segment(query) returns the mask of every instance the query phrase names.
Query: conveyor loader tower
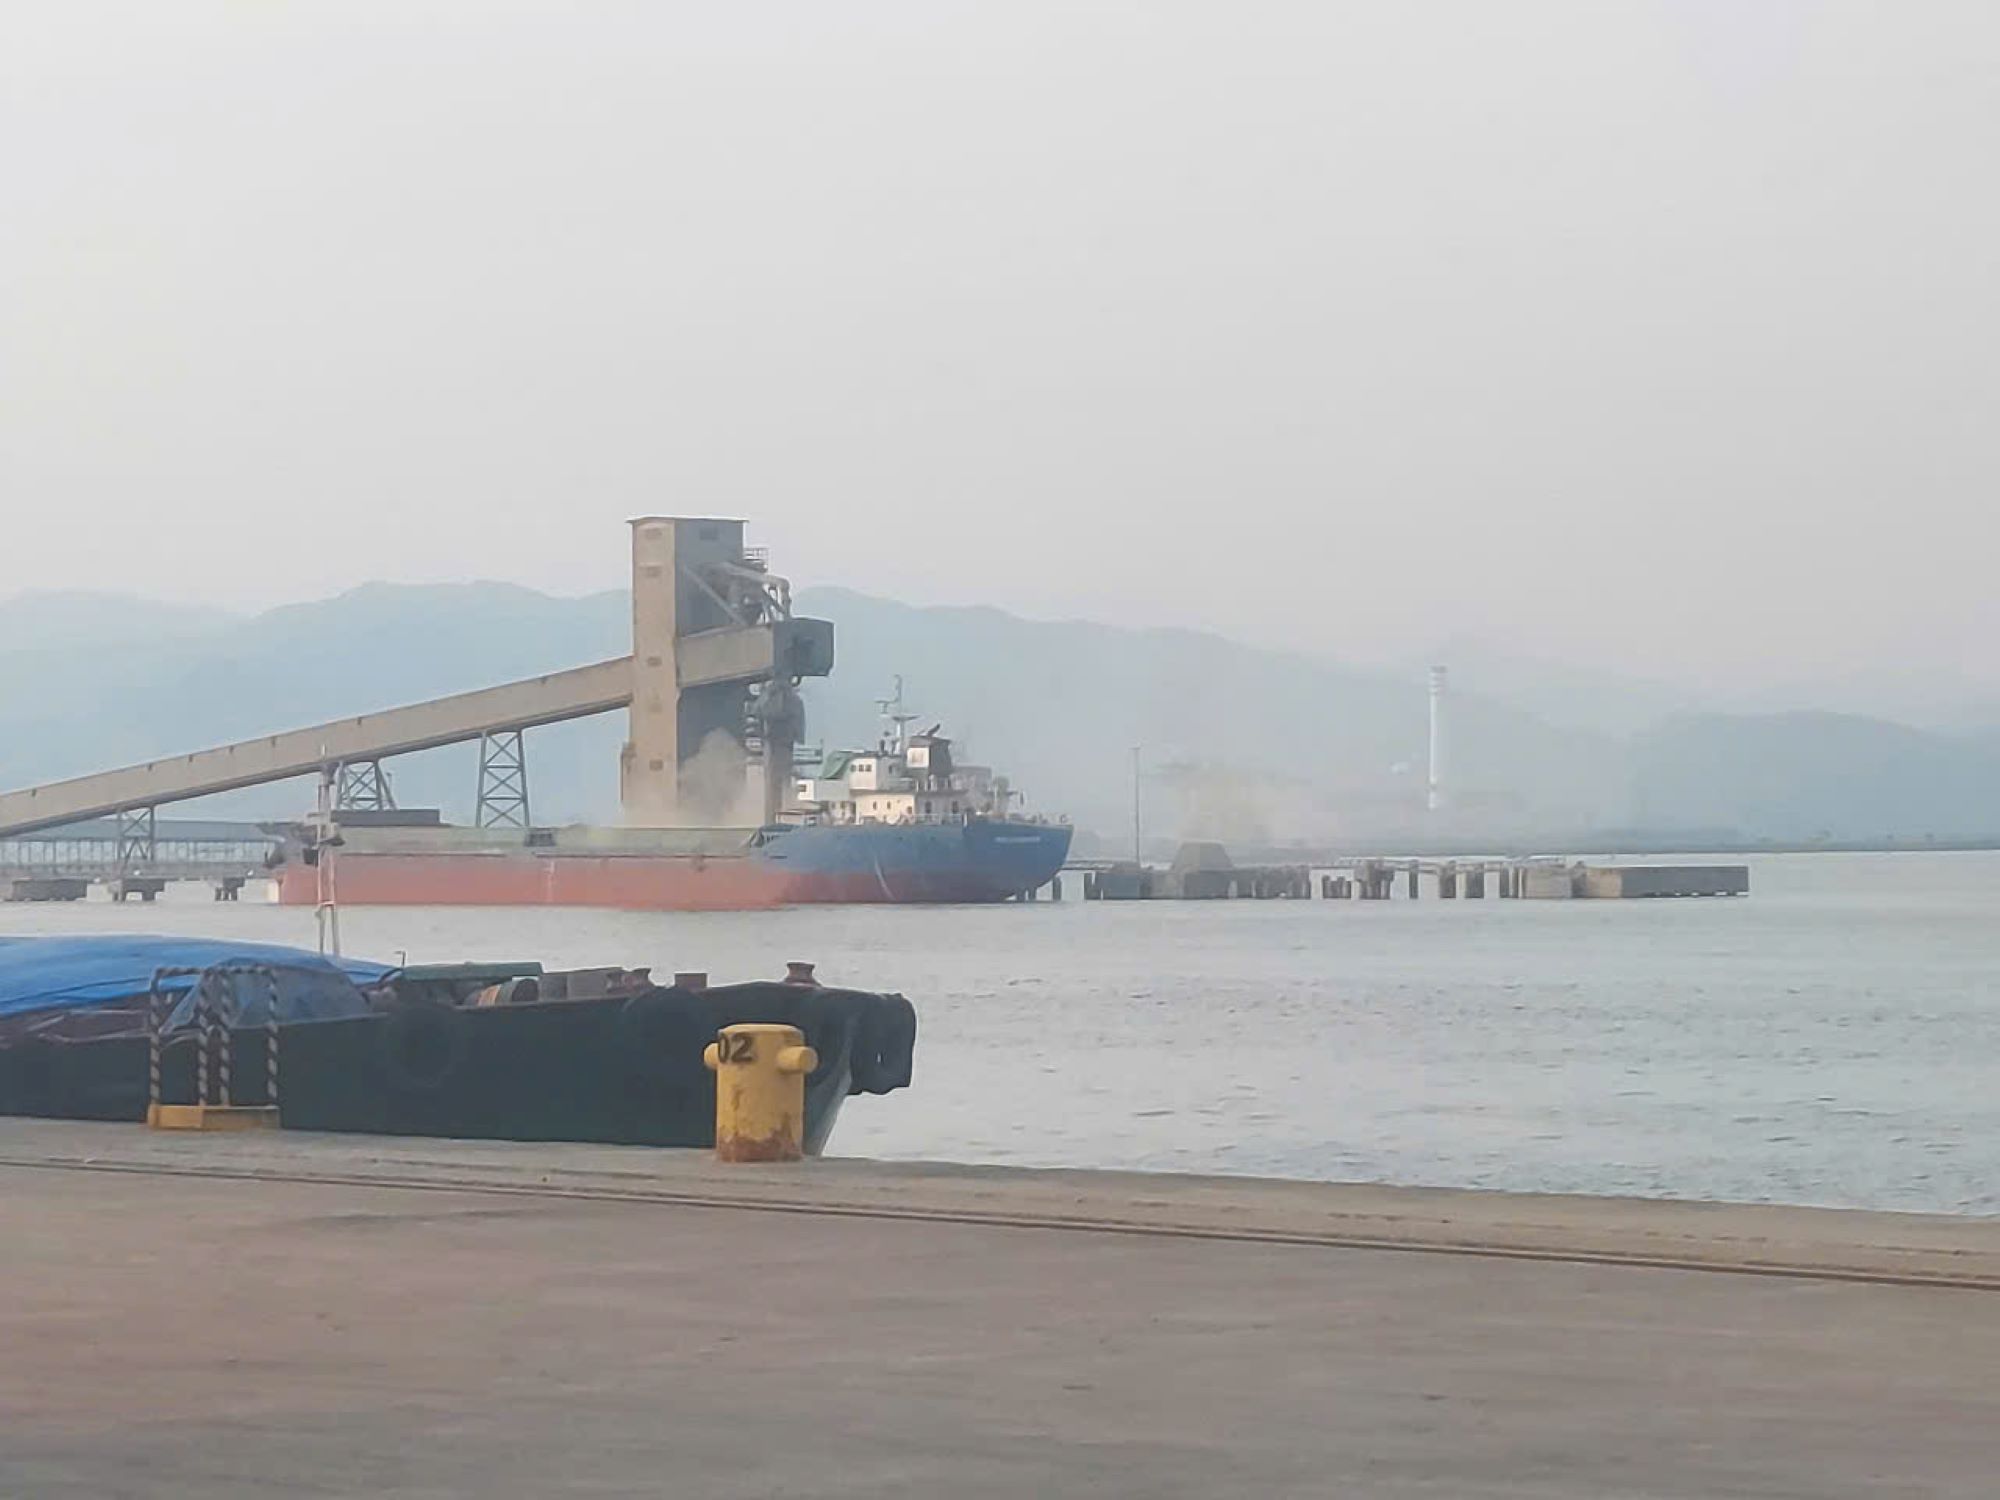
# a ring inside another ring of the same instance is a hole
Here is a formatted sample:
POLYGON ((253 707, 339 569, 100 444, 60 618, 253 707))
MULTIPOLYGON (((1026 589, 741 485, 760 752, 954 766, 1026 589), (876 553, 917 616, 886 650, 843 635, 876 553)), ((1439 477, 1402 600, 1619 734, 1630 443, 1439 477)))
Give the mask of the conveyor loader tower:
POLYGON ((762 821, 775 821, 791 783, 793 750, 803 726, 798 684, 807 676, 825 676, 832 668, 833 636, 830 622, 792 617, 789 583, 768 572, 761 554, 745 551, 742 520, 644 516, 633 521, 633 647, 629 737, 621 761, 621 796, 626 823, 641 826, 693 826, 727 820, 733 795, 744 787, 743 770, 753 752, 762 751, 762 821))

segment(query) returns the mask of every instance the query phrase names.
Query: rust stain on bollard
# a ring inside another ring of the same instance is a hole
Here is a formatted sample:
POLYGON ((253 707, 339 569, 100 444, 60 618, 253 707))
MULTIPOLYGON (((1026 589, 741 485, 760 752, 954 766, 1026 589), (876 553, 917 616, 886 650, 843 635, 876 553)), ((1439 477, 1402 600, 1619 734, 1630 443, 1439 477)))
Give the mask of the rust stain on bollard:
POLYGON ((769 1135, 758 1137, 717 1135, 717 1160, 729 1162, 784 1162, 801 1160, 803 1153, 797 1142, 803 1126, 798 1122, 787 1120, 769 1135))

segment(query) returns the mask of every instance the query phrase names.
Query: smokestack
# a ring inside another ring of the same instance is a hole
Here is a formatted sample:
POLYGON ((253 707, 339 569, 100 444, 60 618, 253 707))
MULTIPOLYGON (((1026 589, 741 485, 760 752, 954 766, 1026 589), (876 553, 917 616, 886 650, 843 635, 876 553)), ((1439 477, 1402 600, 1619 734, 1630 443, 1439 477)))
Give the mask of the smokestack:
POLYGON ((1446 667, 1440 665, 1429 668, 1429 724, 1427 809, 1434 813, 1440 810, 1442 803, 1441 781, 1443 772, 1444 738, 1443 716, 1447 674, 1446 667))

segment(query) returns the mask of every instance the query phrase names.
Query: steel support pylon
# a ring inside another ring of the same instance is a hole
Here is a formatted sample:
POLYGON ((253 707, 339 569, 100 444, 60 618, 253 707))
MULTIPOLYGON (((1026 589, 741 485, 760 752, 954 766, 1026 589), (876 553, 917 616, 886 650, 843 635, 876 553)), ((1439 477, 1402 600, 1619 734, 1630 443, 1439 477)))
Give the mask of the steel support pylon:
POLYGON ((483 828, 510 827, 526 829, 531 826, 526 760, 523 733, 517 730, 483 734, 480 745, 476 826, 483 828))
POLYGON ((151 869, 157 858, 156 808, 147 807, 122 810, 117 814, 117 866, 121 874, 151 869))
POLYGON ((333 806, 338 810, 358 810, 379 811, 393 809, 396 805, 389 776, 378 759, 343 763, 339 768, 333 806))

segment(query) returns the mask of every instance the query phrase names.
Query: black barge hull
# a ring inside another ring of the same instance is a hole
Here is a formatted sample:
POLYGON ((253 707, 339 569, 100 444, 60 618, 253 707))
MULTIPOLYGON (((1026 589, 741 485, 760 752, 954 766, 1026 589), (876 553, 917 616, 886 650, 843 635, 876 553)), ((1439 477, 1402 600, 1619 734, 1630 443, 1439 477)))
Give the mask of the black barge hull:
MULTIPOLYGON (((707 1147, 714 1142, 715 1082, 701 1054, 722 1027, 746 1021, 797 1025, 821 1060, 806 1082, 806 1150, 820 1152, 849 1093, 885 1093, 909 1083, 915 1014, 900 996, 772 983, 724 986, 698 991, 659 988, 605 999, 468 1007, 407 1000, 373 1015, 284 1024, 279 1029, 279 1118, 285 1128, 394 1135, 707 1147)), ((0 1050, 0 1114, 137 1122, 147 1118, 148 1040, 141 1029, 116 1036, 22 1036, 0 1050)), ((253 1106, 268 1104, 268 1030, 247 1028, 231 1031, 230 1103, 253 1106)), ((161 1052, 161 1098, 170 1104, 195 1100, 198 1038, 190 1029, 168 1036, 161 1052)), ((218 1071, 211 1051, 211 1100, 218 1071)))

